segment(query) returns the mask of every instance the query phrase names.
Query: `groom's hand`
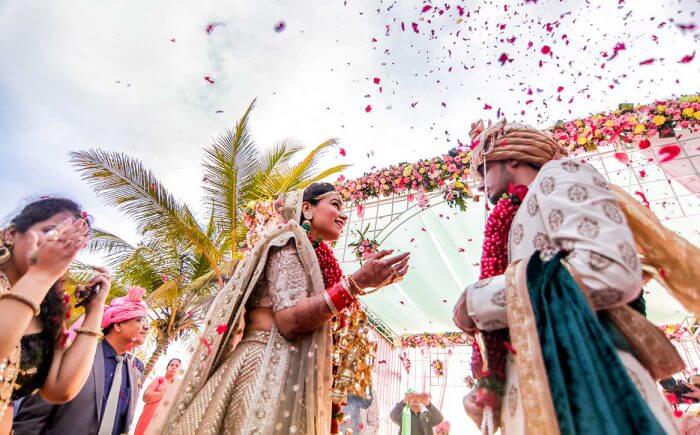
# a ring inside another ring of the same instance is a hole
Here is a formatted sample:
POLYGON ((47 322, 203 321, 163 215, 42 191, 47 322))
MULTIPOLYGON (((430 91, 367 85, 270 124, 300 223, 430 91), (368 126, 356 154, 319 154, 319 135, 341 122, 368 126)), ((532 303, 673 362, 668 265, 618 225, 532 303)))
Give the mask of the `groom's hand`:
POLYGON ((459 328, 465 332, 470 333, 474 332, 476 326, 471 318, 468 313, 467 300, 467 291, 465 290, 460 297, 454 308, 453 315, 453 321, 459 328))

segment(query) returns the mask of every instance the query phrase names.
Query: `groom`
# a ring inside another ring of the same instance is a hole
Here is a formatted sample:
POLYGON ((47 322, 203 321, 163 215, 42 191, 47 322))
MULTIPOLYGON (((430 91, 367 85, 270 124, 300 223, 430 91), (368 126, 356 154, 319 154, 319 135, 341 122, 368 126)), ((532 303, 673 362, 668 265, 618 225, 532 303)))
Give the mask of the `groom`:
MULTIPOLYGON (((677 429, 649 371, 639 362, 622 336, 595 315, 622 308, 640 295, 642 275, 633 237, 614 194, 601 174, 592 165, 566 157, 566 151, 547 133, 517 124, 507 124, 505 120, 485 130, 482 123, 474 125, 473 136, 472 173, 478 174, 479 188, 494 205, 513 186, 528 186, 527 192, 510 226, 507 254, 511 263, 506 274, 479 281, 467 287, 454 308, 454 321, 459 328, 469 333, 510 329, 511 349, 506 361, 506 381, 501 402, 501 423, 508 434, 539 433, 594 433, 603 432, 634 433, 634 425, 645 433, 676 433, 677 429)), ((465 398, 465 407, 478 426, 484 411, 473 394, 465 398)), ((661 340, 652 331, 650 340, 661 340)))

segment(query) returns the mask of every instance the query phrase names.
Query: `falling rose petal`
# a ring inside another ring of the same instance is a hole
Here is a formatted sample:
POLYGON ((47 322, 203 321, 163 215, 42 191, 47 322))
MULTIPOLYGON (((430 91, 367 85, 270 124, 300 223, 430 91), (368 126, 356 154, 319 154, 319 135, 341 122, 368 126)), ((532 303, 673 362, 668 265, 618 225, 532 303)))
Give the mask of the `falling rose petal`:
POLYGON ((465 249, 463 248, 458 248, 458 252, 463 253, 465 252, 465 249))
POLYGON ((205 29, 207 34, 211 34, 215 28, 221 25, 223 25, 223 23, 211 23, 207 25, 205 29))
POLYGON ((681 150, 680 146, 676 144, 671 144, 662 147, 658 151, 659 154, 663 156, 660 163, 665 163, 674 159, 680 154, 681 150))
POLYGON ((629 164, 630 160, 628 154, 624 152, 614 152, 614 157, 621 163, 626 165, 629 164))
POLYGON ((430 5, 426 5, 422 8, 421 13, 424 13, 430 11, 433 7, 430 5))
POLYGON ((344 157, 347 155, 346 150, 344 148, 340 148, 339 151, 340 155, 344 157))
POLYGON ((415 240, 415 238, 411 238, 411 241, 410 239, 409 243, 413 243, 415 240))
POLYGON ((558 86, 557 89, 557 93, 561 93, 564 89, 564 87, 562 86, 558 86))
POLYGON ((168 276, 165 274, 161 274, 161 279, 164 283, 168 281, 168 276))
POLYGON ((641 150, 649 148, 651 145, 649 140, 648 139, 644 139, 639 142, 639 149, 641 149, 641 150))
POLYGON ((502 67, 506 62, 511 61, 513 60, 509 58, 507 53, 503 53, 499 56, 498 60, 502 67))
POLYGON ((551 53, 551 49, 550 46, 546 45, 544 45, 541 49, 541 53, 545 55, 549 54, 551 53))
POLYGON ((286 29, 286 22, 283 20, 281 20, 275 24, 274 29, 275 32, 280 33, 286 29))
POLYGON ((412 22, 412 25, 411 23, 412 28, 415 33, 419 33, 418 24, 416 22, 412 22))
POLYGON ((372 106, 368 104, 365 108, 366 109, 364 109, 366 113, 367 113, 371 112, 372 108, 372 106))
POLYGON ((651 58, 644 60, 639 63, 639 65, 649 65, 653 63, 655 59, 654 58, 651 58))
POLYGON ((646 197, 646 196, 643 192, 639 191, 635 191, 634 194, 640 197, 642 203, 648 208, 650 208, 650 204, 646 197))
POLYGON ((379 77, 375 77, 373 80, 374 84, 378 84, 376 85, 380 84, 380 79, 379 77))
POLYGON ((486 110, 491 110, 492 108, 492 106, 488 104, 485 104, 483 109, 486 110))
POLYGON ((177 41, 175 40, 177 39, 173 38, 169 40, 174 43, 177 41))
POLYGON ((219 335, 223 335, 228 329, 228 325, 224 323, 222 323, 218 325, 216 329, 216 333, 219 335))
POLYGON ((204 76, 204 80, 213 85, 214 83, 215 85, 215 81, 209 76, 204 76))
POLYGON ((695 55, 696 52, 694 50, 692 54, 683 56, 683 57, 677 62, 683 64, 689 63, 694 59, 695 55))
POLYGON ((639 172, 640 177, 645 178, 647 174, 645 170, 643 169, 642 168, 639 172))
POLYGON ((200 340, 201 342, 205 347, 208 355, 210 355, 212 351, 211 344, 206 338, 202 337, 200 340))

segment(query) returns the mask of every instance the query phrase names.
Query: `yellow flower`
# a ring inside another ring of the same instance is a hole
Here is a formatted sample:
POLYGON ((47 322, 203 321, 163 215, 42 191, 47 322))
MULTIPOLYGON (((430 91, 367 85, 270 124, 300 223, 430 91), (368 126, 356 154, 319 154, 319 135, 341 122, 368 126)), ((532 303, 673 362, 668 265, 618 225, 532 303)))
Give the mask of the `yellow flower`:
POLYGON ((634 128, 634 133, 636 134, 640 134, 644 132, 645 132, 646 128, 644 124, 637 124, 634 128))
POLYGON ((577 140, 577 143, 580 145, 585 145, 587 142, 587 138, 583 136, 579 136, 577 140))
POLYGON ((695 119, 700 120, 700 111, 695 111, 693 115, 695 119))
POLYGON ((682 115, 686 117, 692 117, 694 112, 694 109, 691 107, 689 107, 682 110, 682 115))
POLYGON ((606 121, 604 125, 606 125, 604 126, 610 128, 614 126, 614 124, 613 120, 610 119, 606 121))
POLYGON ((254 208, 256 204, 256 201, 254 200, 252 200, 247 203, 247 208, 251 209, 255 209, 254 208))
POLYGON ((634 117, 629 117, 627 121, 629 124, 634 125, 638 123, 637 119, 634 117))
POLYGON ((420 174, 425 174, 426 170, 426 168, 425 167, 421 167, 419 171, 420 174))
POLYGON ((660 113, 664 113, 666 108, 666 106, 664 105, 657 105, 656 110, 660 113))
POLYGON ((655 115, 653 118, 653 123, 654 121, 655 125, 659 126, 663 125, 666 121, 666 119, 664 116, 660 115, 655 115))
POLYGON ((580 120, 576 120, 575 124, 577 128, 578 126, 579 128, 583 126, 583 122, 580 120))
POLYGON ((385 177, 382 177, 379 180, 381 185, 382 184, 386 184, 386 180, 387 181, 385 177))
POLYGON ((405 177, 409 177, 412 173, 413 171, 413 167, 412 165, 408 165, 404 168, 403 172, 403 176, 405 177))

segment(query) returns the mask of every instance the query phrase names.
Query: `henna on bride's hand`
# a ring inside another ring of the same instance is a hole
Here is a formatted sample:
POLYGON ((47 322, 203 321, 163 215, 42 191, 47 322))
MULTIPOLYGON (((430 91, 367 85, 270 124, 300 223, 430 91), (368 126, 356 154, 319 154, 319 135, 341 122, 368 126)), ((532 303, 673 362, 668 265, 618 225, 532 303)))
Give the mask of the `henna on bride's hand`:
POLYGON ((323 297, 315 296, 304 300, 297 304, 294 310, 295 312, 293 333, 296 335, 305 335, 318 329, 324 325, 334 315, 331 311, 323 297))

